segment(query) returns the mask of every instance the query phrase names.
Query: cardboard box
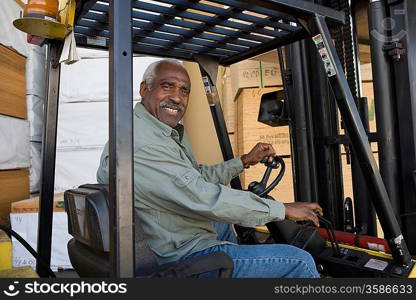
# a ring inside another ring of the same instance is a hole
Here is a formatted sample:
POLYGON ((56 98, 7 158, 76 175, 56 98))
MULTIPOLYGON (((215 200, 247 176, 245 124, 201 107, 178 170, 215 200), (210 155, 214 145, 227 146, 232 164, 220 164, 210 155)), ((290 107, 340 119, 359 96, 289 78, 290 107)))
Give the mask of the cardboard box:
MULTIPOLYGON (((68 233, 67 214, 63 212, 53 212, 51 259, 51 269, 55 272, 58 268, 69 269, 73 269, 69 258, 67 247, 68 241, 73 237, 68 233)), ((10 217, 12 228, 15 231, 25 239, 27 243, 36 249, 38 233, 38 223, 39 213, 11 213, 10 217)), ((12 261, 13 267, 31 266, 34 270, 36 265, 36 260, 16 239, 12 238, 12 261)))
MULTIPOLYGON (((236 132, 229 135, 232 144, 235 143, 234 155, 239 156, 250 151, 258 142, 264 142, 271 143, 275 148, 278 155, 290 155, 290 143, 289 130, 288 126, 280 127, 272 127, 259 122, 257 120, 261 96, 263 93, 272 92, 282 88, 243 88, 234 102, 236 121, 236 132)), ((284 177, 276 188, 269 195, 281 202, 294 202, 292 167, 292 162, 290 158, 285 158, 286 171, 284 177)), ((240 177, 244 189, 247 189, 250 182, 255 181, 260 181, 264 174, 266 167, 262 164, 261 163, 244 170, 240 177)), ((279 170, 274 170, 270 177, 269 184, 277 175, 279 170)))
MULTIPOLYGON (((292 162, 291 158, 284 158, 285 166, 286 168, 285 173, 282 179, 275 189, 268 194, 280 202, 289 203, 294 201, 293 173, 292 172, 292 162)), ((265 165, 260 163, 258 165, 252 166, 248 169, 245 169, 240 177, 241 182, 244 189, 247 189, 249 184, 254 181, 260 181, 262 178, 266 169, 265 165)), ((273 170, 272 174, 270 175, 268 184, 270 184, 277 176, 280 169, 276 169, 278 170, 273 170)))
POLYGON ((273 145, 278 155, 291 155, 290 143, 289 128, 288 126, 276 127, 272 127, 257 121, 261 97, 262 94, 279 90, 279 88, 266 88, 262 89, 256 88, 247 88, 242 90, 236 100, 237 112, 237 133, 238 153, 241 155, 247 153, 259 142, 269 143, 273 145))
POLYGON ((9 219, 9 214, 11 210, 11 202, 17 201, 29 198, 29 169, 18 169, 14 170, 0 171, 0 224, 6 225, 8 226, 10 224, 9 219))
MULTIPOLYGON (((361 64, 360 66, 361 80, 364 82, 371 82, 373 81, 372 72, 372 64, 370 63, 364 63, 366 64, 361 64)), ((360 47, 363 46, 365 45, 360 45, 360 47)))
POLYGON ((26 94, 25 67, 26 59, 27 58, 4 46, 0 45, 0 114, 11 116, 24 119, 27 119, 26 94))
MULTIPOLYGON (((257 56, 250 58, 252 60, 256 60, 266 62, 274 63, 278 63, 279 61, 278 53, 276 50, 272 50, 270 51, 257 56)), ((283 55, 285 55, 285 49, 283 48, 282 47, 283 55)), ((262 18, 267 17, 263 15, 262 18)))
POLYGON ((364 82, 363 85, 363 97, 367 97, 368 105, 369 120, 370 128, 370 132, 376 132, 377 130, 376 126, 375 107, 374 95, 373 82, 364 82))
POLYGON ((238 151, 238 147, 236 143, 237 141, 236 136, 237 135, 233 133, 229 133, 228 137, 229 137, 233 152, 234 156, 235 157, 239 156, 238 151))
POLYGON ((255 87, 259 88, 275 86, 281 86, 282 82, 279 64, 277 63, 264 62, 256 60, 244 60, 244 61, 234 64, 230 66, 232 93, 232 98, 235 99, 238 95, 242 88, 255 87))
MULTIPOLYGON (((35 197, 33 198, 27 199, 19 201, 13 202, 11 205, 11 213, 35 213, 39 212, 39 197, 35 197)), ((65 211, 64 206, 64 193, 54 194, 54 200, 53 211, 56 212, 63 212, 65 211)))

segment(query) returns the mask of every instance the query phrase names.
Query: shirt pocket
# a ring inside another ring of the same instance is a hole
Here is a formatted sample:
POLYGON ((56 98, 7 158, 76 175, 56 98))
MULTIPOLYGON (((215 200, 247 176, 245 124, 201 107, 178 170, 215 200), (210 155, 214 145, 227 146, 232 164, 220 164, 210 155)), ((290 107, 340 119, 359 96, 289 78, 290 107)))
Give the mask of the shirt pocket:
POLYGON ((193 171, 187 171, 180 175, 176 176, 176 177, 174 180, 175 185, 181 188, 186 187, 193 181, 195 180, 197 176, 195 174, 193 171))
POLYGON ((210 191, 209 187, 206 182, 202 179, 201 175, 197 173, 197 171, 190 170, 176 176, 173 182, 177 188, 181 190, 184 194, 194 201, 198 200, 199 201, 204 197, 208 195, 206 193, 210 191))

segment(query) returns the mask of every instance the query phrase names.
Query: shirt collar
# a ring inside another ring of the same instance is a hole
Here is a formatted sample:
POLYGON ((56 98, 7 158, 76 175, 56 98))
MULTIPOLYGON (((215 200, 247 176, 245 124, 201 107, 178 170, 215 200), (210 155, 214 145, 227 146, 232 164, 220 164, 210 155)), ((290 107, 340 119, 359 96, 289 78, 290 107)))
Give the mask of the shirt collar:
POLYGON ((141 118, 149 122, 156 128, 161 130, 161 131, 165 136, 172 137, 178 136, 179 137, 179 141, 183 141, 182 140, 184 133, 184 129, 183 125, 179 124, 174 128, 173 128, 157 119, 153 115, 149 113, 145 106, 140 102, 138 103, 137 103, 134 109, 135 114, 140 118, 141 118))

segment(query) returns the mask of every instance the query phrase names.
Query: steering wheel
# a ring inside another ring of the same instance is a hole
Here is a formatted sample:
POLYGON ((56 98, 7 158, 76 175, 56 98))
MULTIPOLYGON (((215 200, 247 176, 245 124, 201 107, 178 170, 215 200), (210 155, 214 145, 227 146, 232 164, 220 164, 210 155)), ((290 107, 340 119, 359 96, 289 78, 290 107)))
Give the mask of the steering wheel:
POLYGON ((248 191, 250 191, 261 197, 273 198, 270 196, 268 196, 268 193, 275 188, 282 178, 284 174, 285 170, 285 164, 282 158, 276 155, 272 161, 273 162, 268 162, 267 158, 262 161, 267 168, 260 182, 254 181, 250 183, 248 187, 248 191), (280 168, 280 171, 272 183, 268 186, 267 185, 269 178, 273 169, 277 169, 280 168))

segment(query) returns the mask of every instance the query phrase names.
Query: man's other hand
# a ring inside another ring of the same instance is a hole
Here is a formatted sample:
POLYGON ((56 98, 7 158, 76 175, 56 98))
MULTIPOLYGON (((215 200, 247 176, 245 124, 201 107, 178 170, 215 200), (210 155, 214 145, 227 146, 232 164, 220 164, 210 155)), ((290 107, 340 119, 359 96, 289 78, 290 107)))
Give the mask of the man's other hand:
POLYGON ((254 165, 261 161, 265 158, 267 158, 269 162, 271 162, 276 154, 275 150, 271 144, 263 143, 257 143, 249 153, 247 154, 242 155, 241 158, 243 164, 245 168, 247 168, 251 165, 254 165))
POLYGON ((295 221, 307 221, 307 220, 311 221, 319 228, 319 221, 317 215, 318 213, 321 217, 323 214, 322 208, 316 203, 295 202, 293 203, 284 203, 285 209, 285 218, 295 221))

